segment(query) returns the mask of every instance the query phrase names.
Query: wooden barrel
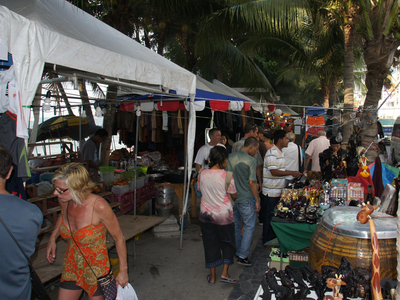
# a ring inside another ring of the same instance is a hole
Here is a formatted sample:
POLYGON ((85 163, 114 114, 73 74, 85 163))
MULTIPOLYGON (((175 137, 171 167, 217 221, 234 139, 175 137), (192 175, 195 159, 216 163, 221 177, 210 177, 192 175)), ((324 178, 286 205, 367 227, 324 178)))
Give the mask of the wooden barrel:
MULTIPOLYGON (((340 266, 341 259, 344 255, 351 264, 353 268, 364 268, 372 271, 372 248, 370 238, 366 238, 352 237, 348 235, 341 234, 336 227, 332 234, 332 228, 325 226, 327 222, 322 222, 314 233, 311 240, 309 250, 309 266, 321 273, 322 264, 336 267, 340 266), (325 250, 326 255, 324 260, 325 250)), ((396 238, 389 238, 379 239, 379 232, 378 232, 380 267, 380 279, 387 278, 393 280, 397 280, 397 261, 396 238)), ((365 229, 369 231, 368 223, 365 229)))

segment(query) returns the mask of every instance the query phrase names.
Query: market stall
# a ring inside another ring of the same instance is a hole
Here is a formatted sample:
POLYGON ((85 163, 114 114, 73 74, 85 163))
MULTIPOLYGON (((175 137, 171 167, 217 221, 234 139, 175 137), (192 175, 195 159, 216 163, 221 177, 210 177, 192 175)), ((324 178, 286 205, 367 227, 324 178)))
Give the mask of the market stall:
POLYGON ((282 297, 282 293, 290 293, 284 288, 289 284, 286 280, 293 281, 290 256, 294 257, 290 251, 302 249, 302 255, 307 257, 307 265, 301 267, 300 279, 305 281, 296 287, 295 291, 298 297, 309 289, 321 300, 327 294, 328 280, 340 280, 349 287, 335 289, 335 297, 368 298, 374 293, 373 299, 382 299, 375 296, 392 285, 388 284, 381 287, 379 282, 391 282, 397 280, 397 251, 396 247, 397 229, 397 196, 399 192, 397 181, 398 173, 391 171, 389 167, 381 163, 379 158, 369 166, 364 154, 368 151, 374 151, 369 147, 364 147, 358 141, 358 130, 356 126, 354 132, 350 139, 347 151, 341 150, 340 141, 331 139, 331 147, 319 155, 321 168, 321 172, 308 172, 307 176, 283 189, 280 199, 275 209, 271 225, 278 239, 281 253, 289 252, 289 268, 278 272, 269 270, 265 276, 266 280, 259 292, 260 297, 266 290, 265 298, 269 292, 271 299, 288 299, 289 295, 282 297), (335 144, 337 149, 332 149, 335 144))

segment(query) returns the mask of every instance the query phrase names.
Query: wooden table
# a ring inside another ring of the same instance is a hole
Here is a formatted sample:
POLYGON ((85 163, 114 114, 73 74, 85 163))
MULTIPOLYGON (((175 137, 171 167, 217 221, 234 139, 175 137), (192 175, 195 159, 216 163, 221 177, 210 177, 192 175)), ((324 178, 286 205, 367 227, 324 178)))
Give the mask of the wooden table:
MULTIPOLYGON (((45 283, 61 275, 65 253, 68 244, 63 240, 57 242, 56 259, 53 264, 49 264, 46 258, 46 250, 45 248, 37 250, 31 257, 31 261, 38 275, 41 279, 43 283, 45 283)), ((167 218, 152 216, 145 216, 124 215, 117 217, 123 234, 127 242, 130 241, 135 242, 135 236, 147 230, 164 221, 167 218)), ((116 245, 113 240, 110 235, 107 235, 107 248, 109 249, 116 245)), ((137 255, 134 247, 133 256, 137 255)), ((128 253, 128 259, 133 255, 128 253)), ((128 266, 133 265, 128 262, 128 266)))

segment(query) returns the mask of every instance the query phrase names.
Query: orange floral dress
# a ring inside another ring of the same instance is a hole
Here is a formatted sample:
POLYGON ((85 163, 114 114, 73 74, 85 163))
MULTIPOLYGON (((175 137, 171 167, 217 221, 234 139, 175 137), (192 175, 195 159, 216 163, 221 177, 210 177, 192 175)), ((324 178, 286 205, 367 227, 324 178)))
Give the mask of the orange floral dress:
POLYGON ((97 280, 92 271, 93 270, 98 278, 105 275, 110 271, 110 264, 106 244, 106 239, 107 229, 103 224, 95 225, 91 224, 79 229, 73 234, 75 241, 72 238, 69 230, 62 219, 60 230, 61 237, 66 240, 68 244, 64 260, 61 281, 75 281, 77 286, 82 288, 91 296, 97 291, 97 280), (76 242, 87 260, 84 259, 75 242, 76 242), (86 261, 90 264, 90 268, 86 261))

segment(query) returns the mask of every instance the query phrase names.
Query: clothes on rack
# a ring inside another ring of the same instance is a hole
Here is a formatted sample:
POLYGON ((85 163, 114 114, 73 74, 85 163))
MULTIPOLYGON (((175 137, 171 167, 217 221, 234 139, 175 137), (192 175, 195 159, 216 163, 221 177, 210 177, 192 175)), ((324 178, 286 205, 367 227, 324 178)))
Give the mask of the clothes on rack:
POLYGON ((8 191, 21 197, 22 198, 26 199, 26 195, 20 192, 18 187, 22 186, 23 182, 29 180, 31 176, 30 169, 28 164, 27 153, 24 139, 20 138, 16 136, 17 116, 9 111, 7 111, 1 115, 0 120, 0 144, 6 147, 11 153, 13 160, 13 162, 17 167, 15 171, 15 175, 17 178, 13 178, 14 183, 12 188, 8 191))
POLYGON ((308 116, 306 121, 307 127, 307 131, 306 129, 307 135, 308 136, 309 135, 314 136, 312 135, 317 135, 320 130, 325 131, 325 127, 324 129, 325 124, 325 120, 323 116, 308 116))
POLYGON ((20 94, 14 71, 14 66, 12 65, 8 70, 0 71, 0 113, 5 113, 3 112, 9 111, 15 115, 16 119, 16 136, 24 139, 28 139, 29 135, 28 133, 27 124, 24 117, 20 96, 20 94))

